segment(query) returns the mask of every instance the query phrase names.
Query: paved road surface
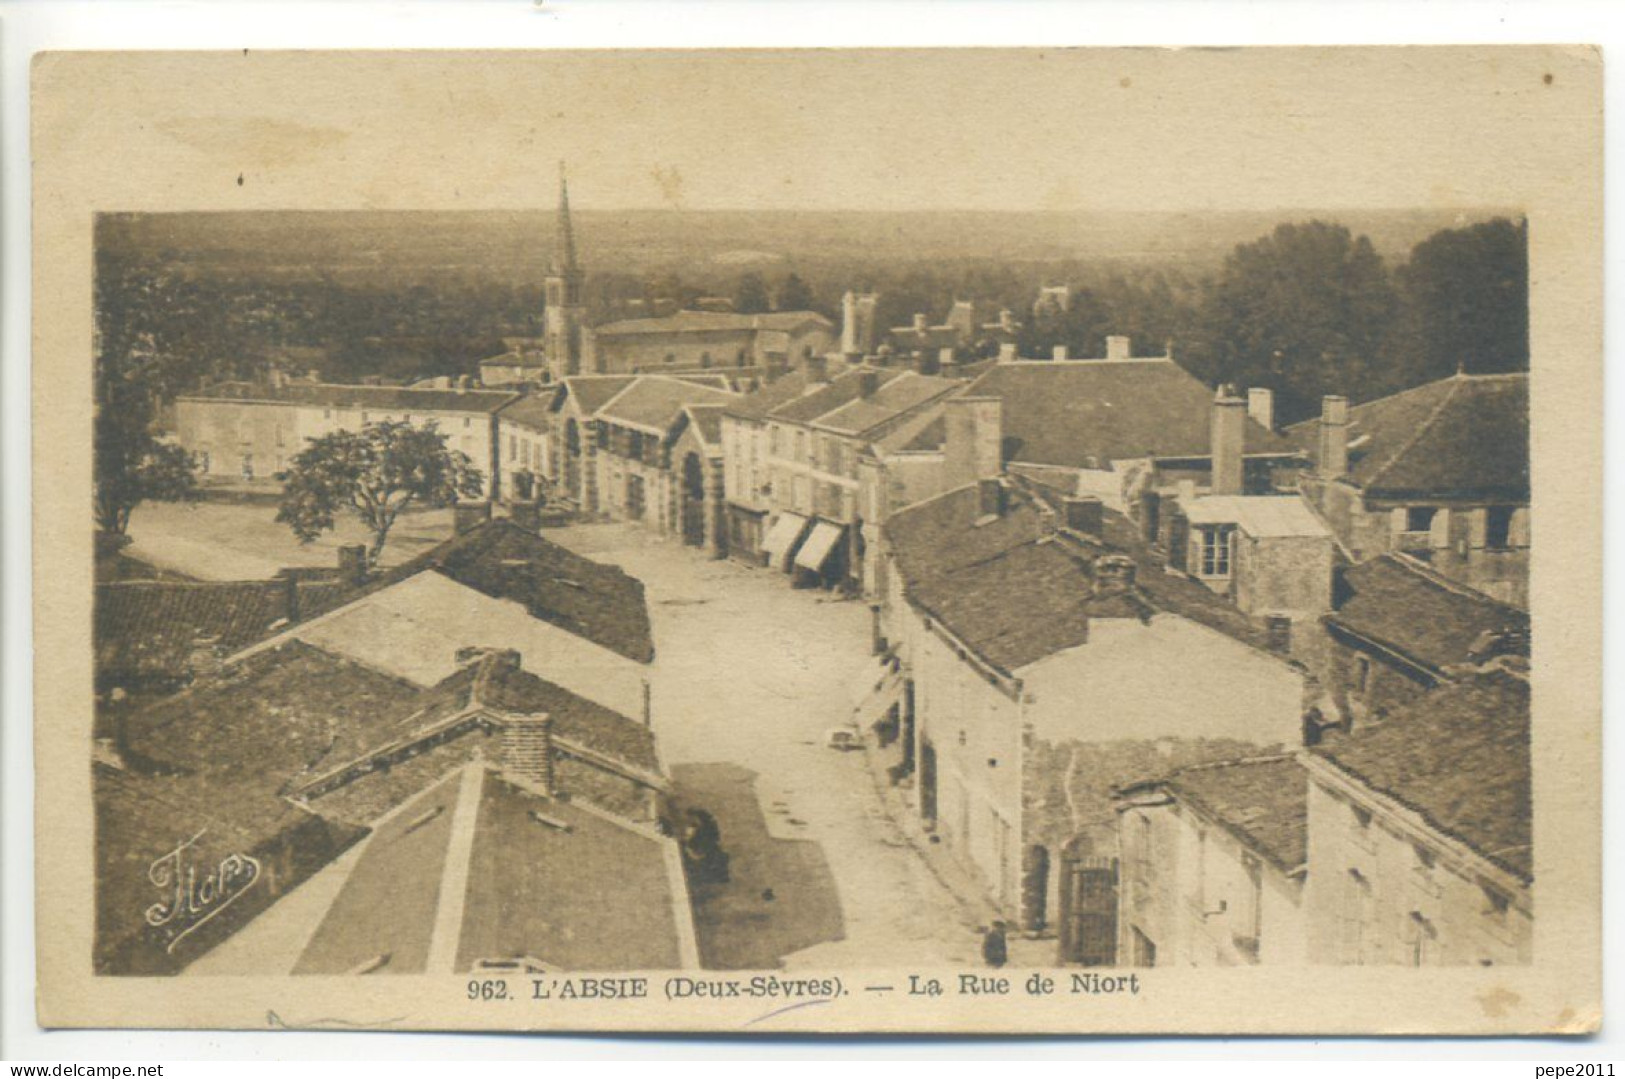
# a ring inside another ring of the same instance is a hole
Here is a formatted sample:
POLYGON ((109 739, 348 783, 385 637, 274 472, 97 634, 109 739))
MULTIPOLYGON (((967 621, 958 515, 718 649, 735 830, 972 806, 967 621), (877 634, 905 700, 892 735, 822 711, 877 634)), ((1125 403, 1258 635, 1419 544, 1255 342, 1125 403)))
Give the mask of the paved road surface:
MULTIPOLYGON (((832 938, 784 955, 785 967, 890 966, 980 963, 980 941, 958 904, 886 817, 862 755, 823 748, 823 732, 849 718, 857 684, 871 672, 868 610, 863 603, 836 599, 826 593, 792 590, 785 576, 718 561, 626 525, 579 525, 545 535, 593 558, 618 564, 646 583, 658 652, 654 680, 654 716, 662 754, 678 778, 713 784, 731 814, 737 812, 738 770, 690 769, 684 765, 727 763, 755 773, 756 796, 770 836, 817 844, 793 858, 772 857, 741 868, 754 896, 758 884, 773 889, 773 899, 756 912, 737 908, 737 931, 748 933, 752 919, 797 901, 819 905, 796 925, 828 925, 824 906, 832 879, 840 915, 832 938), (783 865, 805 866, 806 880, 763 880, 783 865)), ((729 841, 728 821, 722 820, 724 847, 729 841)))

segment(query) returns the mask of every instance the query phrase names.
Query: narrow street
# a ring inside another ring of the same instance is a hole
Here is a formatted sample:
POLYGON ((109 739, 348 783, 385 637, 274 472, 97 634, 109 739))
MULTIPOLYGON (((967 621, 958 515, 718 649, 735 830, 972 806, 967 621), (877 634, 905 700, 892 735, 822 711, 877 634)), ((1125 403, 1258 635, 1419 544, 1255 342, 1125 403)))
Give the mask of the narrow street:
POLYGON ((732 863, 732 880, 719 898, 702 895, 697 914, 703 959, 715 966, 868 967, 979 963, 980 938, 960 906, 886 815, 863 755, 824 748, 824 732, 848 720, 857 686, 870 674, 869 613, 863 602, 840 600, 825 592, 792 590, 785 576, 708 558, 703 552, 656 539, 630 524, 580 525, 546 533, 548 538, 601 561, 616 563, 645 583, 655 632, 654 716, 662 754, 683 795, 715 813, 732 863))

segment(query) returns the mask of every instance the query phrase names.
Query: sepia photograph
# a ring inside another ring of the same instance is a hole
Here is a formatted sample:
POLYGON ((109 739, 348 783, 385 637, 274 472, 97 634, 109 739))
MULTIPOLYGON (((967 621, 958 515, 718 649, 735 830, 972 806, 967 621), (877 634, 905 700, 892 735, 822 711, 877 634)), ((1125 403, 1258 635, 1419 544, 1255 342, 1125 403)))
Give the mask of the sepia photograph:
POLYGON ((80 245, 35 294, 76 377, 36 393, 35 417, 62 399, 63 459, 36 433, 35 488, 55 487, 36 519, 37 631, 65 644, 39 657, 40 830, 37 872, 79 909, 41 940, 42 1014, 75 1025, 238 1025, 289 999, 362 1025, 633 1028, 871 1029, 1384 1030, 1373 985, 1458 986, 1417 1031, 1587 1029, 1596 1014, 1600 777, 1596 601, 1567 604, 1563 543, 1594 541, 1597 473, 1565 453, 1600 448, 1600 316, 1584 295, 1600 271, 1600 55, 1584 49, 1438 50, 1420 65, 1392 50, 629 53, 55 55, 35 68, 40 244, 80 245), (1169 1009, 1252 968, 1286 1004, 1250 1016, 1169 1009), (115 144, 130 148, 105 202, 86 184, 53 208, 51 178, 115 144), (1503 140, 1566 131, 1565 152, 1529 169, 1447 129, 1465 121, 1503 140), (129 96, 88 130, 71 113, 90 88, 129 96), (1536 771, 1566 758, 1581 791, 1549 796, 1536 771), (380 129, 422 100, 440 110, 413 133, 380 129), (84 852, 69 878, 50 867, 56 835, 84 852), (224 76, 233 98, 187 106, 187 92, 224 76), (1340 94, 1380 69, 1395 78, 1360 101, 1340 94), (91 986, 117 1005, 71 1003, 57 985, 91 986), (1428 188, 1388 169, 1413 156, 1428 188))

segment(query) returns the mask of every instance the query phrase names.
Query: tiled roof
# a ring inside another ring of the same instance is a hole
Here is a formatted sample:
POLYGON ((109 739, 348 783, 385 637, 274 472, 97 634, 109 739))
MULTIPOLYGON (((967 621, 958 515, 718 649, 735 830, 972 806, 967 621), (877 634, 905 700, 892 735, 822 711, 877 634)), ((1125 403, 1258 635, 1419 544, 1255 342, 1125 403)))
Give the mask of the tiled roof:
POLYGON ((1527 881, 1533 876, 1529 685, 1524 679, 1503 671, 1496 671, 1436 688, 1379 724, 1357 728, 1348 735, 1331 732, 1315 752, 1347 773, 1423 816, 1433 827, 1468 844, 1482 856, 1527 881))
POLYGON ((1303 868, 1307 860, 1308 831, 1307 810, 1308 777, 1302 764, 1294 756, 1278 755, 1185 768, 1162 781, 1162 785, 1218 823, 1274 864, 1283 873, 1292 874, 1303 868))
MULTIPOLYGON (((267 637, 286 624, 289 611, 285 581, 206 582, 131 581, 97 585, 95 592, 93 628, 98 679, 176 679, 188 676, 193 645, 200 638, 213 638, 220 655, 230 654, 267 637)), ((298 615, 302 620, 331 608, 347 590, 336 581, 303 581, 298 584, 298 615)))
POLYGON ((1384 555, 1347 568, 1343 573, 1337 610, 1327 618, 1329 624, 1373 642, 1435 672, 1469 660, 1469 655, 1488 635, 1504 633, 1521 642, 1521 650, 1527 655, 1529 615, 1460 585, 1445 580, 1402 556, 1384 555))
POLYGON ((658 376, 640 376, 633 383, 596 411, 595 416, 614 422, 622 422, 663 432, 668 431, 686 404, 711 404, 724 405, 735 399, 737 395, 701 384, 658 376))
POLYGON ((304 643, 290 639, 252 654, 127 718, 125 739, 132 762, 157 771, 208 775, 218 814, 246 827, 305 771, 352 757, 420 706, 417 686, 304 643))
POLYGON ((459 583, 491 597, 519 602, 533 616, 638 662, 650 662, 655 652, 642 583, 618 568, 593 561, 515 525, 506 519, 497 519, 455 537, 380 575, 366 586, 369 593, 432 569, 459 583))
POLYGON ((492 413, 519 396, 512 391, 440 389, 316 383, 293 381, 279 387, 261 383, 233 382, 217 384, 184 396, 187 400, 219 400, 254 401, 346 409, 374 409, 385 412, 404 411, 446 411, 492 413))
POLYGON ((570 376, 562 380, 563 393, 574 398, 581 413, 590 416, 634 381, 637 376, 623 375, 599 375, 595 376, 570 376))
POLYGON ((1040 494, 1035 486, 1017 483, 1007 487, 1004 513, 984 518, 976 486, 958 489, 898 512, 885 524, 885 533, 908 596, 988 662, 1007 673, 1086 640, 1088 618, 1148 618, 1160 611, 1180 616, 1262 649, 1269 639, 1261 626, 1197 581, 1182 574, 1171 574, 1140 540, 1136 526, 1120 513, 1106 510, 1100 539, 1082 539, 1064 531, 1049 539, 1041 537, 1040 494), (1131 594, 1094 598, 1094 557, 1106 554, 1125 554, 1136 562, 1135 586, 1131 594))
MULTIPOLYGON (((1458 375, 1350 408, 1348 479, 1376 497, 1463 497, 1528 502, 1530 488, 1529 455, 1528 375, 1458 375)), ((1312 419, 1293 426, 1288 432, 1301 447, 1312 452, 1318 440, 1319 420, 1312 419)))
MULTIPOLYGON (((1001 398, 1006 459, 1014 461, 1077 468, 1107 468, 1115 460, 1142 458, 1203 458, 1210 453, 1212 391, 1170 359, 1139 359, 1127 361, 1001 361, 969 385, 966 394, 1001 398)), ((1288 454, 1294 447, 1284 438, 1247 419, 1244 451, 1249 454, 1288 454)), ((908 448, 931 449, 941 445, 942 427, 933 424, 908 448)))
POLYGON ((596 327, 593 332, 597 337, 654 334, 672 334, 729 331, 746 332, 758 330, 794 331, 808 325, 833 326, 826 317, 815 312, 772 312, 757 314, 692 311, 684 310, 662 317, 621 320, 596 327))
POLYGON ((456 772, 429 789, 377 828, 352 865, 332 865, 333 891, 295 967, 295 973, 347 973, 366 967, 379 975, 423 973, 442 960, 455 972, 473 971, 484 961, 535 961, 552 970, 669 970, 693 961, 692 948, 678 931, 679 919, 689 917, 686 899, 669 870, 664 840, 568 802, 552 799, 471 765, 478 773, 456 772), (460 920, 443 924, 439 899, 446 886, 463 888, 460 920), (469 846, 453 842, 453 823, 472 837, 469 846), (456 933, 455 939, 436 940, 444 932, 456 933))

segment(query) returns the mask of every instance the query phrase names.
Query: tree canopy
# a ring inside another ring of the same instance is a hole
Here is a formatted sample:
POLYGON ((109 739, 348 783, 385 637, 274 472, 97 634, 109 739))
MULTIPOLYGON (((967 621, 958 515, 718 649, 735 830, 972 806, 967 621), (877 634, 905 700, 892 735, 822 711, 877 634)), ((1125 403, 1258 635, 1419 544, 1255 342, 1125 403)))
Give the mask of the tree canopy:
POLYGON ((285 476, 283 496, 276 520, 287 525, 303 543, 334 527, 339 511, 352 511, 374 537, 368 553, 369 564, 377 565, 389 533, 401 512, 411 505, 441 506, 481 494, 484 478, 465 453, 446 448, 447 437, 431 422, 420 427, 392 420, 368 425, 359 431, 337 431, 313 440, 295 457, 285 476))
POLYGON ((754 272, 749 272, 742 275, 739 279, 734 298, 734 305, 737 312, 747 314, 765 313, 771 309, 767 286, 761 274, 754 272))
POLYGON ((1444 378, 1459 368, 1474 373, 1501 373, 1527 369, 1529 356, 1527 225, 1501 218, 1458 229, 1442 230, 1415 246, 1409 261, 1395 272, 1404 310, 1394 345, 1394 358, 1400 377, 1408 384, 1444 378))

